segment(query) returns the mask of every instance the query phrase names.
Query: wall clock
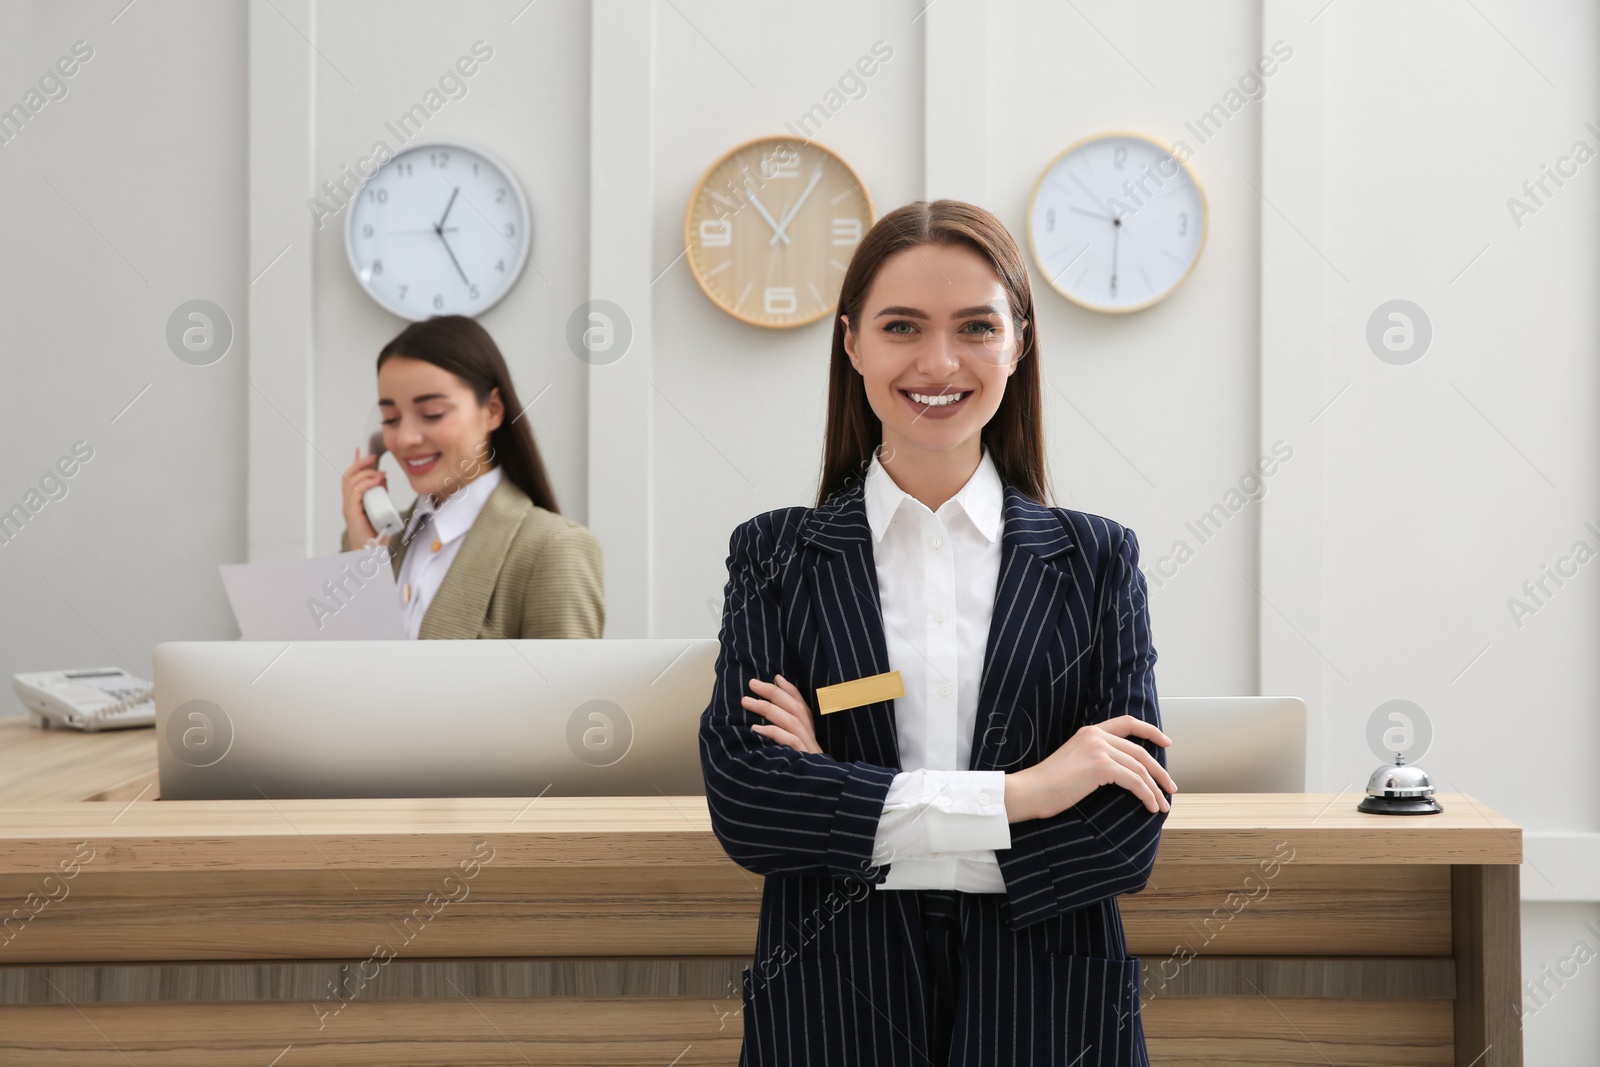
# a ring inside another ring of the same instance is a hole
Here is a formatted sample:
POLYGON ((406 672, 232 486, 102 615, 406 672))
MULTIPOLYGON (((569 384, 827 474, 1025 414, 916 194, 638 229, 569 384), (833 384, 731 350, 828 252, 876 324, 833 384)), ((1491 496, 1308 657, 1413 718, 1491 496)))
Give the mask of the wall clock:
POLYGON ((349 209, 345 234, 348 261, 360 285, 375 301, 397 316, 415 321, 446 314, 478 315, 499 301, 516 282, 531 251, 531 220, 527 201, 513 173, 484 152, 453 143, 439 142, 410 146, 377 170, 361 187, 349 209))
POLYGON ((1092 135, 1075 142, 1058 155, 1037 180, 1030 203, 1028 231, 1036 265, 1054 289, 1081 306, 1101 312, 1124 313, 1146 308, 1171 295, 1191 273, 1204 245, 1207 229, 1207 207, 1204 192, 1191 170, 1160 142, 1136 133, 1118 131, 1092 135))
POLYGON ((846 268, 859 241, 876 217, 861 177, 841 157, 814 142, 772 136, 741 144, 712 165, 696 186, 686 211, 684 237, 688 262, 699 286, 719 308, 746 323, 771 328, 792 328, 812 323, 834 311, 846 268))

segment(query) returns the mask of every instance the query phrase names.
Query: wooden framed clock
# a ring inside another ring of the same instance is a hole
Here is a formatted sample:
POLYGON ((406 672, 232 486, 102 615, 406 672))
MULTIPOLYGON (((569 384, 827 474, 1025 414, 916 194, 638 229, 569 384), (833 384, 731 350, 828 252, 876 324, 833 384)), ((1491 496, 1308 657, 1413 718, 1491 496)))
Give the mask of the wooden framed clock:
POLYGON ((1051 286, 1068 299, 1090 310, 1124 314, 1146 308, 1171 295, 1189 277, 1203 249, 1207 231, 1207 205, 1204 191, 1189 167, 1162 143, 1138 133, 1115 131, 1090 135, 1070 145, 1055 158, 1037 180, 1028 210, 1028 232, 1036 266, 1051 286))
POLYGON ((793 328, 813 323, 834 311, 844 274, 858 242, 875 220, 873 205, 860 176, 838 155, 814 142, 774 136, 739 144, 712 165, 696 186, 686 212, 684 234, 687 260, 700 289, 722 310, 745 323, 768 328, 793 328))

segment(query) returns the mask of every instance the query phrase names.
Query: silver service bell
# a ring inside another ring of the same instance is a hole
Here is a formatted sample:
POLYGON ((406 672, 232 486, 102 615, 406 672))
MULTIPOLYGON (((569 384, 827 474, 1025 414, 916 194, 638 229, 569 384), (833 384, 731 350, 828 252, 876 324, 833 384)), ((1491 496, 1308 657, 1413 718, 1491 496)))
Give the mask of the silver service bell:
POLYGON ((1367 813, 1393 815, 1412 815, 1442 813, 1442 806, 1435 796, 1428 774, 1419 767, 1405 764, 1403 753, 1397 753, 1395 765, 1380 766, 1369 778, 1366 797, 1358 804, 1358 810, 1367 813))

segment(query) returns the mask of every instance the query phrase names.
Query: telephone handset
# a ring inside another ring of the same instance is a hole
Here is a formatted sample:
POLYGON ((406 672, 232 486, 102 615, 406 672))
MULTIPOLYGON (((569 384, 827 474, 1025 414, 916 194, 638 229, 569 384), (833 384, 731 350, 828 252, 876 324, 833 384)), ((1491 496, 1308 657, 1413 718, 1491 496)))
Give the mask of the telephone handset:
MULTIPOLYGON (((363 495, 363 505, 366 516, 380 538, 393 536, 402 532, 404 525, 385 488, 380 484, 367 490, 363 495)), ((369 443, 369 450, 372 455, 381 457, 386 451, 382 431, 372 433, 369 443)))
POLYGON ((37 727, 61 726, 90 731, 155 725, 154 689, 150 684, 117 668, 105 667, 79 670, 21 673, 14 675, 13 684, 19 699, 29 710, 32 724, 37 727))

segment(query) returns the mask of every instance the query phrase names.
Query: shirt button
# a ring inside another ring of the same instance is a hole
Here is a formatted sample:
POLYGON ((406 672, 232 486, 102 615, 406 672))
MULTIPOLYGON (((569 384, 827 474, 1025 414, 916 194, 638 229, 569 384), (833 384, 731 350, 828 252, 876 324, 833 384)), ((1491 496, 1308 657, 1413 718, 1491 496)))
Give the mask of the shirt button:
POLYGON ((941 610, 934 613, 935 622, 941 623, 945 621, 947 613, 941 610))
POLYGON ((939 687, 939 691, 940 695, 949 695, 952 689, 951 683, 947 682, 942 682, 939 687))
POLYGON ((933 548, 938 549, 942 547, 943 539, 941 536, 936 535, 931 538, 930 543, 933 548))
POLYGON ((952 802, 950 796, 941 796, 937 798, 937 804, 942 808, 948 808, 952 802))
POLYGON ((981 792, 978 798, 981 804, 986 804, 990 803, 991 798, 989 793, 985 792, 981 792))

